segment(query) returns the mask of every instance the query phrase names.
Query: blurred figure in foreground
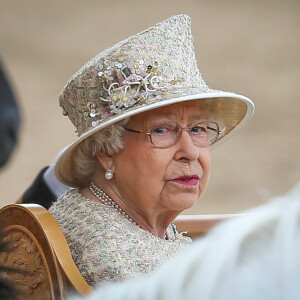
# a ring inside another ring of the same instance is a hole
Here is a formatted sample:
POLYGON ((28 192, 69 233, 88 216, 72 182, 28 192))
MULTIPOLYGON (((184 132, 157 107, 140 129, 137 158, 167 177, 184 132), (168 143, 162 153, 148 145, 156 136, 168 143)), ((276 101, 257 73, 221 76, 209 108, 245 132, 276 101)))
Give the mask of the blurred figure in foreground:
POLYGON ((0 169, 8 162, 15 147, 17 143, 18 136, 18 132, 20 127, 20 115, 15 96, 11 87, 8 80, 2 64, 0 59, 0 169))
POLYGON ((285 197, 275 199, 269 204, 253 210, 244 217, 237 218, 221 224, 202 240, 197 241, 189 248, 184 250, 177 256, 172 259, 150 276, 120 283, 100 286, 87 300, 136 300, 152 300, 156 299, 165 300, 189 299, 214 300, 252 299, 259 300, 300 299, 300 185, 295 190, 285 197))

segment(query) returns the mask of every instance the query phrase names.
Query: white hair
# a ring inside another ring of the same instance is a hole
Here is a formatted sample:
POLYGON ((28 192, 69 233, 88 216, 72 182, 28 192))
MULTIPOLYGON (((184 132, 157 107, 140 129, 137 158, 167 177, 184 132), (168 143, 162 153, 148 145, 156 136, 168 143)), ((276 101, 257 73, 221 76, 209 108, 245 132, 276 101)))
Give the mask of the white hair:
POLYGON ((157 299, 164 300, 180 300, 184 299, 193 300, 199 299, 204 300, 230 300, 253 299, 258 300, 299 299, 300 289, 300 185, 295 191, 285 197, 273 199, 271 203, 251 211, 245 216, 236 218, 221 224, 214 229, 205 237, 199 240, 166 263, 153 274, 133 280, 99 286, 86 300, 153 300, 157 299))
POLYGON ((72 176, 77 183, 77 187, 83 187, 89 185, 94 171, 97 164, 97 159, 96 155, 99 153, 103 153, 107 154, 112 155, 119 152, 123 147, 123 141, 122 137, 124 130, 123 126, 128 122, 130 118, 127 118, 103 129, 95 133, 80 143, 74 151, 73 156, 72 176))

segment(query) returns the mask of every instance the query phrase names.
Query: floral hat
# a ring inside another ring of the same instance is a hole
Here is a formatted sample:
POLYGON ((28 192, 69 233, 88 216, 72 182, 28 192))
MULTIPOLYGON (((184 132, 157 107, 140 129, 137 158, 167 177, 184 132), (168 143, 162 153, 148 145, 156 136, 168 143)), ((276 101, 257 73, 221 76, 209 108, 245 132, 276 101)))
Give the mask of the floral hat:
POLYGON ((78 138, 70 145, 66 149, 56 164, 56 175, 60 181, 69 186, 75 186, 71 176, 72 154, 78 144, 92 134, 110 125, 123 119, 142 112, 180 102, 195 100, 205 101, 205 106, 209 114, 209 119, 218 123, 222 129, 217 141, 213 145, 218 144, 247 122, 254 113, 254 105, 252 101, 244 96, 233 93, 210 89, 203 80, 197 66, 194 50, 190 19, 187 15, 176 15, 138 34, 132 36, 103 51, 88 62, 76 73, 71 77, 59 96, 59 103, 63 110, 63 114, 69 118, 76 128, 78 138))

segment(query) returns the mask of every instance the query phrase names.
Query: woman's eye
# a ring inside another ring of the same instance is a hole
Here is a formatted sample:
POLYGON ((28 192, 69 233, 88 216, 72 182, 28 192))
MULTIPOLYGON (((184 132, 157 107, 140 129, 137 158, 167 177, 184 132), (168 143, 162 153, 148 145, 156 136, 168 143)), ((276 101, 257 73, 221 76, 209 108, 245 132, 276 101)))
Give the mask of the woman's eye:
POLYGON ((155 134, 160 134, 158 135, 165 134, 166 134, 170 132, 169 128, 165 127, 161 127, 153 129, 152 133, 153 132, 155 134))
POLYGON ((176 132, 176 124, 159 124, 152 129, 152 133, 158 135, 165 135, 172 134, 175 130, 176 132))
POLYGON ((194 133, 198 134, 205 133, 207 132, 207 128, 202 126, 195 126, 191 128, 191 132, 194 133))

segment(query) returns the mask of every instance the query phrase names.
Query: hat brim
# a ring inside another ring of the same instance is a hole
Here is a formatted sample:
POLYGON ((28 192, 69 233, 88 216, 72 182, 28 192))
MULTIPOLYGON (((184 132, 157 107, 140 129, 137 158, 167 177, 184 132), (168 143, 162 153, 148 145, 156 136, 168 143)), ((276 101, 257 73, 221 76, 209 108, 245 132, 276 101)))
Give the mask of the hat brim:
POLYGON ((119 115, 116 115, 112 118, 105 121, 83 134, 68 146, 58 160, 55 169, 55 174, 59 181, 70 187, 77 187, 76 181, 72 177, 73 151, 83 140, 104 128, 124 119, 137 114, 158 108, 182 102, 197 100, 207 102, 207 110, 209 115, 209 119, 222 125, 223 129, 217 141, 212 146, 213 149, 229 138, 232 134, 245 125, 249 121, 253 114, 255 109, 254 103, 248 98, 242 95, 229 92, 217 91, 211 91, 213 92, 202 93, 181 97, 169 99, 136 108, 136 109, 126 111, 119 115))

